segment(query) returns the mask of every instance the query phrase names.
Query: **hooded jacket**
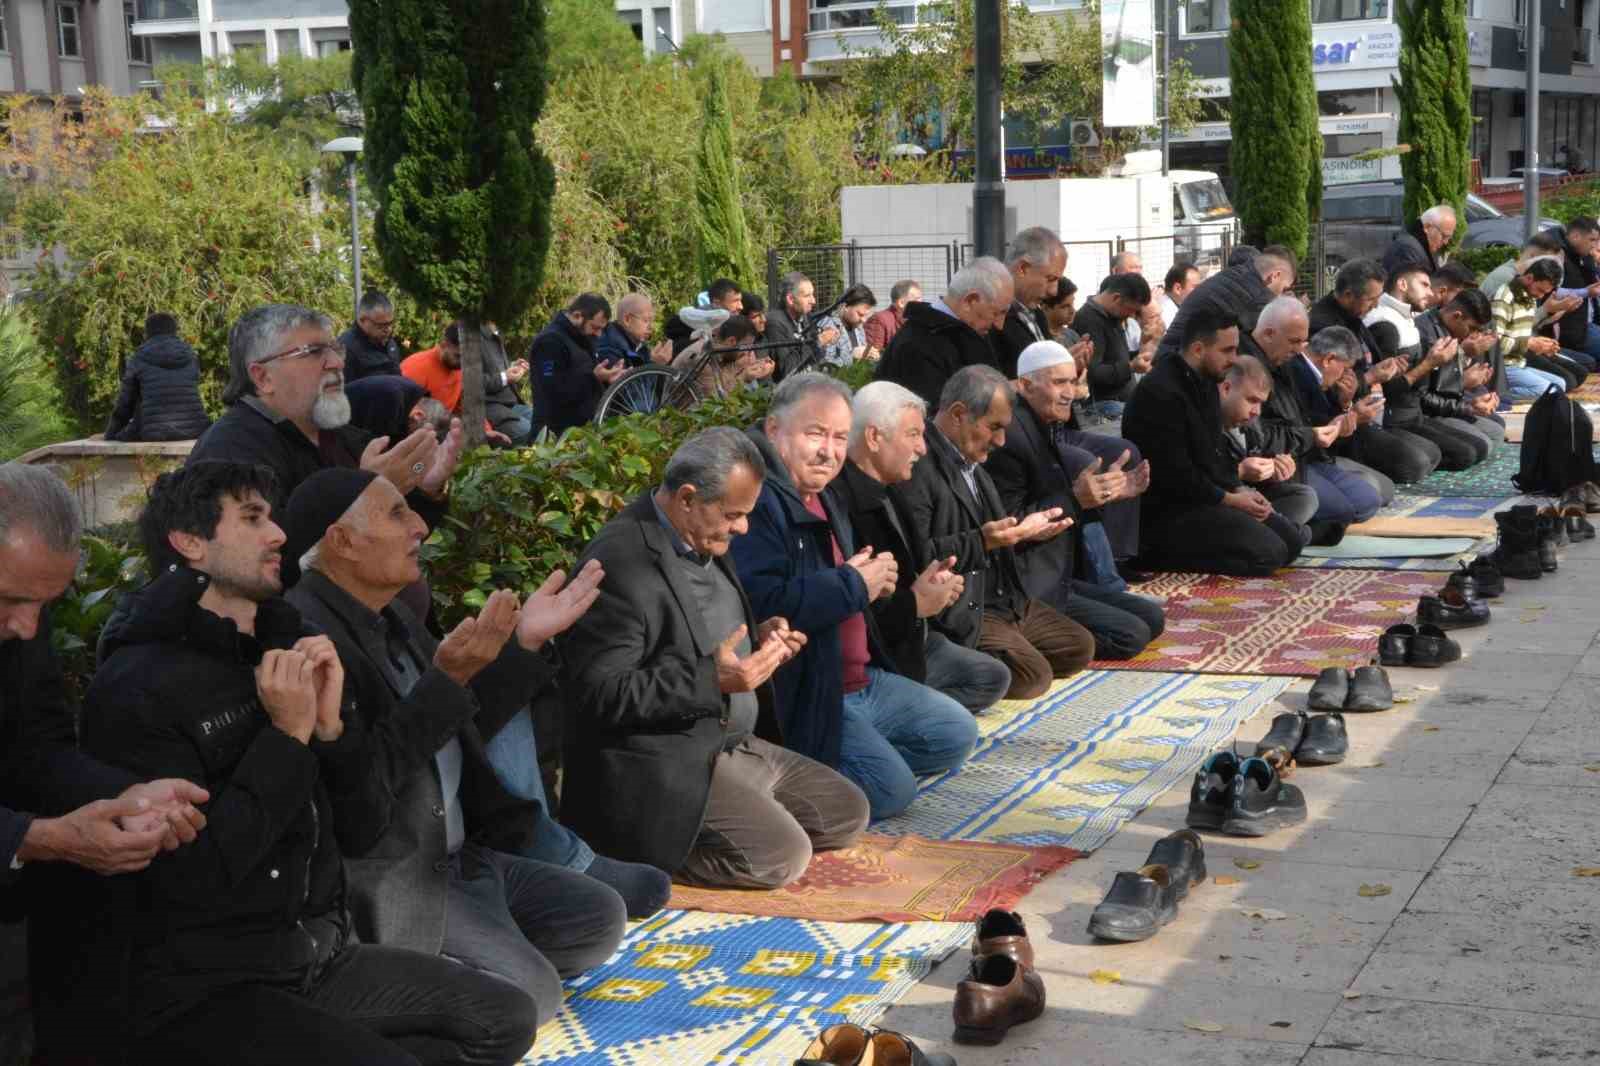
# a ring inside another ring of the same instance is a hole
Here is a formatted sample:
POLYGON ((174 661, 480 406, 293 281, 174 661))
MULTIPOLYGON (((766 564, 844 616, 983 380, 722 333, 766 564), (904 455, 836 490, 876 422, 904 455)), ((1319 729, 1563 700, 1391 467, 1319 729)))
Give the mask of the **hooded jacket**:
POLYGON ((366 779, 360 723, 346 696, 344 733, 337 742, 303 744, 272 724, 258 696, 253 670, 267 650, 287 648, 308 632, 296 610, 282 599, 259 604, 253 636, 198 603, 209 579, 195 570, 174 566, 133 596, 130 609, 111 622, 101 642, 102 663, 85 698, 82 728, 85 750, 143 778, 184 778, 208 789, 207 827, 193 843, 161 857, 137 878, 139 920, 128 927, 129 1017, 135 1032, 149 1032, 223 987, 252 982, 304 988, 352 941, 340 851, 371 848, 382 823, 348 802, 336 823, 332 796, 359 793, 366 779))
POLYGON ((137 349, 126 365, 118 398, 105 432, 106 439, 124 441, 176 441, 197 439, 212 424, 199 395, 199 362, 194 350, 178 336, 168 334, 152 337, 137 349))
POLYGON ((966 366, 987 365, 999 369, 999 363, 989 339, 975 331, 963 321, 924 302, 914 302, 907 305, 904 323, 880 360, 874 379, 893 381, 913 391, 928 403, 930 412, 937 411, 944 386, 953 375, 966 366))

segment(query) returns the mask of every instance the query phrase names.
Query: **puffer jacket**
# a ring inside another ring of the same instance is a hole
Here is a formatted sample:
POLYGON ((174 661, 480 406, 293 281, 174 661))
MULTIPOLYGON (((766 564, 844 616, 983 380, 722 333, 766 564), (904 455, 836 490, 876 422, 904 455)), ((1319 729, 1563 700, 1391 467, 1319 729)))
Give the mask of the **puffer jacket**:
POLYGON ((197 439, 212 424, 199 395, 199 360, 193 349, 176 335, 159 335, 149 339, 137 349, 125 366, 120 392, 105 432, 106 439, 124 441, 176 441, 197 439))

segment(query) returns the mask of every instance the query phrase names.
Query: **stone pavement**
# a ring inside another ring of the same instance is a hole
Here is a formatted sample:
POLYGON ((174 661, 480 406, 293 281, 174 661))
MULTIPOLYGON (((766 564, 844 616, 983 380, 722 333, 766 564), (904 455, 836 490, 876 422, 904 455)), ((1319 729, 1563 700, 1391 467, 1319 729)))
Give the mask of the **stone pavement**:
MULTIPOLYGON (((1534 582, 1511 582, 1488 627, 1455 633, 1467 658, 1441 670, 1391 670, 1396 694, 1415 698, 1383 714, 1347 716, 1352 752, 1338 768, 1301 768, 1289 779, 1308 795, 1309 821, 1259 840, 1205 835, 1210 879, 1190 893, 1176 921, 1143 945, 1098 945, 1084 932, 1087 919, 1117 870, 1138 868, 1153 841, 1184 824, 1188 789, 1174 789, 1100 851, 1040 885, 1022 904, 1048 994, 1047 1014, 992 1049, 951 1045, 950 1003, 969 956, 960 950, 878 1024, 910 1034, 926 1050, 951 1051, 961 1066, 1069 1063, 1073 1066, 1131 1066, 1175 1062, 1190 1066, 1418 1066, 1442 1063, 1555 1064, 1600 1062, 1600 879, 1573 876, 1574 866, 1600 867, 1600 639, 1600 540, 1564 549, 1560 572, 1534 582), (1097 969, 1121 976, 1114 984, 1089 979, 1097 969)), ((1242 730, 1235 747, 1249 754, 1277 711, 1269 706, 1242 730)), ((1302 706, 1308 682, 1298 682, 1280 700, 1302 706)))

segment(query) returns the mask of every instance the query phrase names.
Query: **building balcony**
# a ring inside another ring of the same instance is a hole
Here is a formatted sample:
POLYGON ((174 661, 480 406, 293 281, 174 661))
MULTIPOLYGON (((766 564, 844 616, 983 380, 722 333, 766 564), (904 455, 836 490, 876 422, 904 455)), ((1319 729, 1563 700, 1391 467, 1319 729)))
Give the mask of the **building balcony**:
POLYGON ((144 22, 163 21, 199 21, 198 0, 136 0, 136 21, 144 22))

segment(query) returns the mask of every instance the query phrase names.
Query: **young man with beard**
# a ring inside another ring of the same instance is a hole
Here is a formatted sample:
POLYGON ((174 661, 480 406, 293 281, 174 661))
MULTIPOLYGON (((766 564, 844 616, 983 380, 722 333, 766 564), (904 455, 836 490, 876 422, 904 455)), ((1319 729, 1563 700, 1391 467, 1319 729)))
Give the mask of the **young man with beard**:
MULTIPOLYGON (((518 1061, 531 1043, 537 1014, 527 995, 510 983, 426 954, 356 943, 348 910, 342 852, 370 847, 385 829, 359 719, 344 693, 344 671, 331 639, 311 635, 296 609, 280 598, 283 533, 272 519, 273 478, 259 466, 201 462, 158 478, 139 524, 156 574, 102 638, 103 662, 85 699, 82 733, 86 751, 138 775, 156 772, 194 779, 211 792, 206 833, 140 878, 137 914, 110 965, 125 965, 124 1014, 134 1063, 271 1064, 299 1061, 393 1064, 518 1061)), ((440 659, 473 657, 475 634, 456 632, 441 645, 440 659)))

